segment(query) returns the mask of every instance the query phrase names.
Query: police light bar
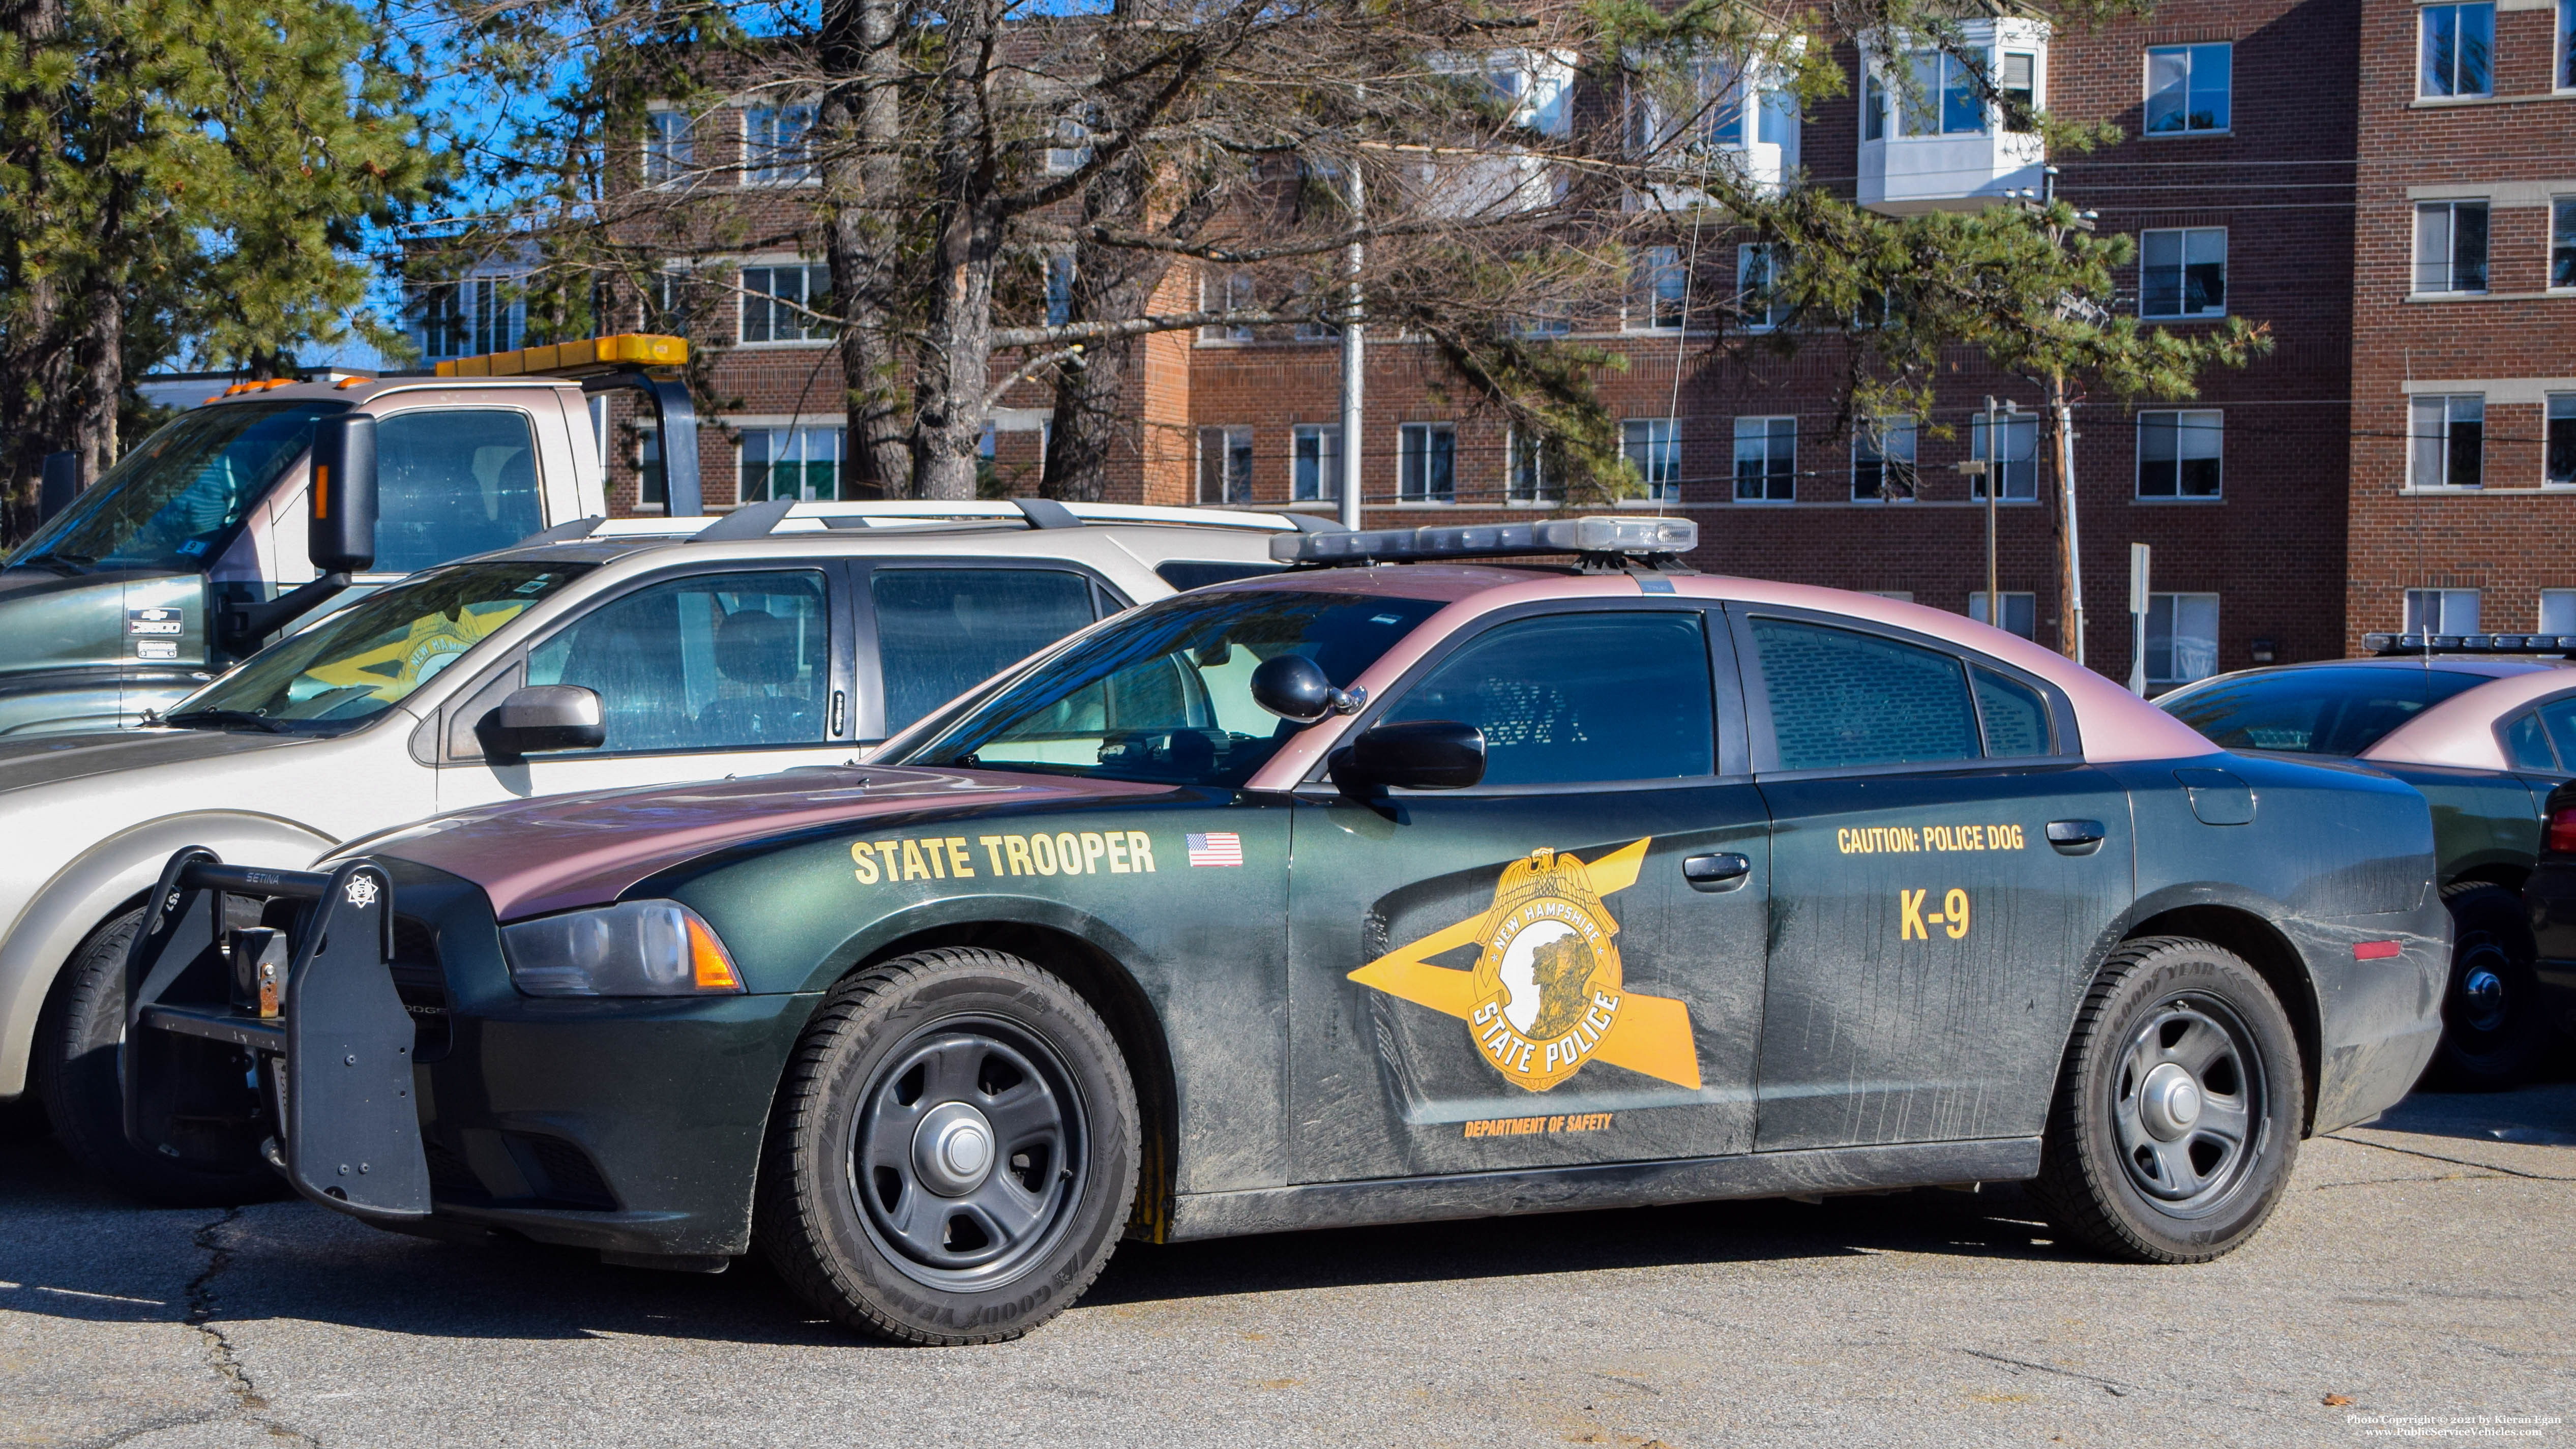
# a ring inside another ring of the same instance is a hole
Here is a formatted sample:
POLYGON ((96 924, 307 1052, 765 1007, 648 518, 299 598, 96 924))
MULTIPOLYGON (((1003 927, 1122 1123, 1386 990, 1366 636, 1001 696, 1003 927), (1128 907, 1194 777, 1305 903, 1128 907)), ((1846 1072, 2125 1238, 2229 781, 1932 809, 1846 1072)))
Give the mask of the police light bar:
POLYGON ((1555 554, 1651 559, 1683 554, 1697 545, 1697 524, 1689 520, 1639 517, 1593 516, 1496 525, 1458 525, 1346 532, 1285 534, 1270 540, 1271 557, 1284 563, 1314 565, 1372 562, 1446 561, 1555 554))
POLYGON ((640 366, 679 366, 688 362, 688 341, 676 336, 652 334, 619 334, 551 345, 503 351, 439 362, 434 371, 440 377, 489 377, 535 375, 573 377, 640 366))
POLYGON ((2393 634, 2376 633, 2364 635, 2365 648, 2383 657, 2426 653, 2576 656, 2576 635, 2514 634, 2393 634))

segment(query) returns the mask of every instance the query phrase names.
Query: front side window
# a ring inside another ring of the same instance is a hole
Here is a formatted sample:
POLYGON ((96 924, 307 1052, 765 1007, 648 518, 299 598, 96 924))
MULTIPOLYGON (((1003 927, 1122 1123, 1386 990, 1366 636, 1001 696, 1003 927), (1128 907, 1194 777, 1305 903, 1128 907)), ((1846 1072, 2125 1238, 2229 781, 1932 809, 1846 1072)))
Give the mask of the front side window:
POLYGON ((645 588, 597 608, 529 651, 529 685, 577 685, 599 694, 606 726, 604 752, 625 753, 818 744, 826 740, 830 645, 826 589, 820 572, 780 570, 692 577, 645 588))
POLYGON ((503 409, 430 409, 383 417, 378 426, 379 507, 375 572, 405 573, 473 554, 509 546, 544 527, 532 426, 527 414, 503 409))
POLYGON ((1987 594, 1980 590, 1970 593, 1968 616, 1977 622, 1988 624, 2025 639, 2034 639, 2036 623, 2036 593, 2024 591, 2002 591, 2000 595, 2002 607, 1999 619, 1987 594))
POLYGON ((1392 706, 1385 721, 1452 720, 1474 724, 1484 732, 1487 752, 1486 785, 1502 786, 1696 778, 1714 773, 1714 707, 1703 615, 1695 612, 1595 613, 1523 620, 1490 629, 1443 662, 1392 706))
POLYGON ((2443 201, 2416 206, 2413 285, 2414 293, 2474 293, 2487 291, 2489 208, 2486 201, 2443 201))
POLYGON ((2347 756, 2357 755, 2434 704, 2487 681, 2488 676, 2438 669, 2360 665, 2336 665, 2260 672, 2240 676, 2159 700, 2158 705, 2224 749, 2254 749, 2347 756))
POLYGON ((2403 631, 2407 633, 2445 635, 2463 635, 2481 632, 2482 599, 2477 589, 2415 588, 2406 590, 2403 631))
POLYGON ((1198 502, 1211 505, 1234 505, 1252 501, 1253 431, 1248 427, 1210 426, 1199 429, 1198 460, 1198 502))
POLYGON ((2559 393, 2547 395, 2545 411, 2545 483, 2550 486, 2576 486, 2576 393, 2559 393))
POLYGON ((1560 445, 1550 438, 1534 436, 1516 427, 1510 439, 1507 503, 1539 505, 1561 503, 1564 496, 1565 461, 1560 445))
POLYGON ((252 717, 289 728, 337 729, 373 719, 410 696, 493 632, 591 569, 591 564, 512 562, 457 564, 390 585, 259 652, 244 664, 176 706, 169 717, 182 725, 199 712, 252 717))
POLYGON ((1318 501, 1339 499, 1342 477, 1340 426, 1336 425, 1298 425, 1292 431, 1292 498, 1296 501, 1318 501))
POLYGON ((1452 423, 1407 423, 1399 427, 1399 503, 1454 504, 1455 500, 1456 429, 1452 423))
POLYGON ((61 572, 119 569, 190 571, 202 568, 245 513, 308 448, 316 418, 345 411, 346 404, 305 401, 239 401, 188 411, 138 444, 7 559, 8 567, 46 566, 61 572))
POLYGON ((2474 488, 2482 485, 2484 416, 2482 395, 2415 396, 2410 405, 2410 486, 2417 488, 2474 488))
POLYGON ((815 108, 810 103, 752 108, 745 112, 745 148, 746 180, 752 185, 791 185, 812 182, 816 177, 809 135, 815 120, 815 108))
POLYGON ((1121 614, 1028 670, 988 684, 914 742, 900 741, 874 758, 887 764, 963 766, 1230 788, 1241 786, 1296 731, 1252 702, 1251 675, 1264 660, 1292 651, 1312 658, 1336 687, 1345 687, 1443 605, 1434 600, 1254 587, 1179 595, 1121 614))
POLYGON ((2227 132, 2231 127, 2232 43, 2148 47, 2146 54, 2145 131, 2151 135, 2177 135, 2201 132, 2227 132))
POLYGON ((986 678, 1095 621, 1091 587, 1085 576, 1065 570, 1001 568, 947 569, 880 567, 874 570, 870 581, 883 683, 886 733, 892 734, 986 678))
MULTIPOLYGON (((2549 286, 2554 289, 2576 289, 2576 197, 2562 196, 2553 199, 2549 286)), ((2576 6, 2576 0, 2569 0, 2570 6, 2576 6)))
POLYGON ((1965 666, 1955 656, 1874 635, 1813 624, 1757 617, 1752 622, 1779 769, 1789 772, 1976 759, 1981 753, 1979 730, 1965 666))
POLYGON ((2223 413, 2213 410, 2147 411, 2139 414, 2137 496, 2141 498, 2211 499, 2222 496, 2223 413))
POLYGON ((2141 315, 2150 318, 2186 318, 2223 316, 2226 309, 2227 273, 2227 233, 2225 228, 2187 228, 2143 231, 2140 244, 2141 271, 2140 292, 2141 315))
POLYGON ((2494 3, 2424 5, 2419 8, 2419 94, 2425 97, 2484 96, 2493 93, 2492 72, 2495 12, 2494 3))
POLYGON ((646 185, 673 185, 687 180, 695 169, 693 118, 684 111, 657 109, 647 112, 643 157, 643 175, 646 185))
POLYGON ((1795 499, 1797 424, 1795 417, 1737 418, 1734 425, 1734 465, 1735 499, 1739 502, 1789 502, 1795 499))
POLYGON ((2150 594, 2146 625, 2146 675, 2149 685, 2176 685, 2209 677, 2217 672, 2219 595, 2200 593, 2150 594))
POLYGON ((1971 421, 1971 459, 1989 464, 1985 473, 1971 475, 1970 497, 1983 502, 1990 477, 1996 481, 1998 501, 2036 501, 2038 424, 2035 416, 2006 414, 1995 419, 1991 438, 1985 416, 1981 413, 1971 421))
POLYGON ((801 427, 797 428, 746 428, 740 434, 739 499, 745 503, 776 499, 832 501, 841 498, 844 475, 845 429, 841 427, 801 427))
POLYGON ((786 266, 747 267, 742 270, 741 335, 742 342, 781 342, 810 340, 830 335, 830 324, 816 313, 827 300, 831 285, 828 266, 786 266))
POLYGON ((1862 421, 1854 430, 1852 492, 1854 501, 1908 501, 1917 497, 1916 426, 1912 417, 1892 416, 1862 421))
POLYGON ((1646 499, 1657 501, 1679 501, 1679 455, 1677 425, 1674 419, 1629 419, 1622 424, 1622 454, 1644 485, 1646 499))

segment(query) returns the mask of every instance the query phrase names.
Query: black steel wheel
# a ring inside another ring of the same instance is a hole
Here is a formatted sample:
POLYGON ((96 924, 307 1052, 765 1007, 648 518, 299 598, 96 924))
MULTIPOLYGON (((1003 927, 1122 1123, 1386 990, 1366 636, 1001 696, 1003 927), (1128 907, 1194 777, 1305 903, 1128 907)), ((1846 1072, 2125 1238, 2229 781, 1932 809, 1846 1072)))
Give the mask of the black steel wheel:
POLYGON ((2304 1119, 2304 1081, 2288 1016, 2258 974, 2234 953, 2200 940, 2164 936, 2127 943, 2106 962, 2078 1015, 2052 1106, 2033 1195, 2065 1238, 2116 1256, 2146 1262, 2202 1262, 2230 1251, 2260 1229, 2287 1183, 2304 1119))
POLYGON ((2462 881, 2444 889, 2444 902, 2453 917, 2454 941, 2450 975, 2443 1002, 2444 1031, 2427 1074, 2427 1085, 2461 1091, 2503 1091, 2521 1083, 2546 1044, 2547 1030, 2539 1000, 2535 944, 2518 895, 2498 885, 2462 881))
POLYGON ((766 1254, 800 1295, 846 1324, 876 1336, 917 1344, 971 1344, 1019 1337, 1072 1305, 1104 1266, 1127 1222, 1139 1173, 1139 1122, 1132 1079, 1112 1033, 1069 984, 1019 957, 982 949, 944 948, 907 955, 857 974, 836 987, 810 1021, 779 1090, 762 1159, 754 1232, 766 1254))

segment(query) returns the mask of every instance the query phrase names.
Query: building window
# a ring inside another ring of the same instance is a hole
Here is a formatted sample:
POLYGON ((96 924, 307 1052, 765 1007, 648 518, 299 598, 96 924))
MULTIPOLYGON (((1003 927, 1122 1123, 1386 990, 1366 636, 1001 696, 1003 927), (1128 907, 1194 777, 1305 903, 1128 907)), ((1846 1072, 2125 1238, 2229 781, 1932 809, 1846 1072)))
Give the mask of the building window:
POLYGON ((1634 467, 1646 490, 1644 496, 1651 501, 1666 502, 1679 501, 1679 452, 1676 420, 1669 419, 1632 419, 1622 424, 1622 456, 1634 467))
POLYGON ((2576 589, 2544 589, 2539 590, 2539 606, 2537 631, 2543 634, 2561 636, 2576 635, 2576 589))
MULTIPOLYGON (((1248 272, 1202 273, 1202 311, 1250 311, 1254 306, 1254 282, 1250 273, 1248 272)), ((1202 327, 1200 334, 1202 341, 1251 341, 1254 335, 1252 326, 1247 324, 1221 324, 1202 327)))
POLYGON ((2548 394, 2545 411, 2545 483, 2550 486, 2576 486, 2576 393, 2548 394))
POLYGON ((523 345, 525 322, 523 279, 507 273, 466 276, 457 280, 422 284, 410 289, 410 305, 414 320, 414 339, 425 360, 436 361, 515 349, 523 345))
POLYGON ((2479 395, 2415 396, 2410 409, 2410 485, 2415 488, 2476 488, 2482 484, 2483 432, 2483 397, 2479 395))
POLYGON ((1561 445, 1549 438, 1534 437, 1516 428, 1511 435, 1508 452, 1507 503, 1528 505, 1561 503, 1564 495, 1564 461, 1561 445))
POLYGON ((2150 318, 2221 317, 2226 311, 2227 233, 2225 228, 2144 230, 2141 234, 2140 315, 2150 318))
POLYGON ((829 336, 829 324, 814 313, 829 294, 830 280, 828 266, 745 267, 741 273, 742 285, 740 340, 745 343, 803 341, 829 336))
POLYGON ((1655 246, 1642 249, 1640 263, 1632 274, 1632 300, 1624 321, 1629 330, 1666 330, 1682 327, 1687 281, 1679 247, 1655 246))
POLYGON ((1766 331, 1778 326, 1784 311, 1777 293, 1777 245, 1772 243, 1744 243, 1737 246, 1737 305, 1747 330, 1766 331))
POLYGON ((2406 590, 2403 632, 2459 635, 2480 633, 2481 600, 2479 590, 2470 589, 2416 588, 2406 590))
POLYGON ((2217 673, 2219 595, 2212 593, 2150 594, 2146 625, 2146 679, 2151 686, 2175 686, 2205 678, 2217 673))
POLYGON ((1910 54, 1911 85, 1890 85, 1874 67, 1864 74, 1863 140, 1881 140, 1886 135, 1891 111, 1900 137, 1981 134, 1987 130, 1985 106, 1970 62, 1935 50, 1910 54))
POLYGON ((1298 425, 1293 431, 1292 474, 1292 500, 1297 501, 1321 501, 1338 499, 1341 491, 1341 428, 1337 425, 1298 425))
MULTIPOLYGON (((2038 425, 2036 416, 2006 415, 1997 418, 1993 429, 2002 441, 1999 460, 1990 452, 1987 421, 1981 413, 1971 421, 1971 455, 1974 460, 1991 463, 1987 472, 1999 478, 1998 501, 2034 501, 2038 498, 2036 465, 2038 425)), ((1971 498, 1980 502, 1986 498, 1987 474, 1971 476, 1971 498)))
POLYGON ((1399 503, 1449 504, 1455 502, 1455 473, 1456 435, 1454 425, 1446 423, 1407 423, 1399 427, 1399 503))
POLYGON ((1863 421, 1853 431, 1852 499, 1865 502, 1910 500, 1916 497, 1916 427, 1913 418, 1898 416, 1863 421))
POLYGON ((1252 473, 1253 455, 1252 428, 1240 426, 1213 426, 1199 428, 1198 479, 1198 500, 1201 504, 1226 505, 1249 503, 1252 499, 1252 473))
POLYGON ((2417 293, 2478 293, 2487 291, 2489 218, 2489 203, 2482 200, 2423 203, 2416 207, 2413 292, 2417 293))
POLYGON ((1738 417, 1734 425, 1734 463, 1735 499, 1739 502, 1794 502, 1797 430, 1795 417, 1738 417))
POLYGON ((743 504, 773 499, 838 500, 841 496, 844 429, 839 427, 745 428, 740 437, 738 498, 743 504))
POLYGON ((2139 421, 2137 496, 2143 498, 2215 499, 2221 496, 2222 476, 2223 413, 2213 410, 2140 412, 2139 421))
POLYGON ((1065 326, 1070 320, 1076 259, 1071 251, 1055 251, 1048 254, 1045 260, 1045 313, 1047 326, 1065 326))
POLYGON ((2419 8, 2419 94, 2426 97, 2491 96, 2495 7, 2494 3, 2424 5, 2419 8))
MULTIPOLYGON (((2036 594, 2031 592, 2002 591, 2002 618, 1998 628, 2025 639, 2035 639, 2036 607, 2036 594)), ((1971 592, 1969 604, 1969 618, 1981 623, 1991 623, 1988 596, 1983 590, 1971 592)))
POLYGON ((648 426, 638 426, 637 431, 638 506, 665 510, 668 504, 666 475, 663 468, 658 430, 648 426))
POLYGON ((1050 175, 1067 175, 1081 169, 1091 158, 1091 128, 1084 118, 1077 116, 1065 116, 1056 121, 1051 144, 1044 154, 1044 169, 1050 175))
MULTIPOLYGON (((2576 197, 2558 197, 2553 199, 2553 214, 2549 287, 2556 289, 2576 289, 2576 197)), ((2576 9, 2576 0, 2567 0, 2572 9, 2576 9)))
POLYGON ((2557 63, 2555 71, 2557 89, 2576 90, 2576 0, 2560 0, 2557 29, 2557 63))
POLYGON ((701 288, 692 273, 676 270, 665 270, 648 275, 641 286, 642 328, 647 332, 696 337, 706 304, 705 289, 701 288))
POLYGON ((647 111, 643 158, 643 179, 647 185, 675 185, 687 180, 694 170, 693 117, 682 111, 665 109, 647 111))
POLYGON ((748 185, 793 185, 811 182, 817 178, 811 155, 810 132, 815 120, 815 107, 809 104, 751 108, 745 112, 745 168, 748 185))
POLYGON ((2231 129, 2232 43, 2215 43, 2150 47, 2146 53, 2145 131, 2151 135, 2175 135, 2202 132, 2225 132, 2231 129))
POLYGON ((2036 76, 2037 55, 2029 52, 2005 52, 2002 58, 1997 88, 2003 103, 2003 130, 2015 134, 2030 134, 2035 131, 2038 100, 2036 76))

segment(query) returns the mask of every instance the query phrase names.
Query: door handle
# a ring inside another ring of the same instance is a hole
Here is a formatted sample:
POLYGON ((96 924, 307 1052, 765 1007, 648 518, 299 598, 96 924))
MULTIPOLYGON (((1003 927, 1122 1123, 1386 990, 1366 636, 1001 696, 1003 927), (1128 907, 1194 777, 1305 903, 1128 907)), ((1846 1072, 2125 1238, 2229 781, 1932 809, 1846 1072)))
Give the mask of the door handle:
POLYGON ((2071 819, 2048 822, 2045 831, 2049 843, 2062 854, 2081 855, 2092 853, 2106 837, 2105 827, 2100 821, 2071 819))
POLYGON ((1745 855, 1733 853, 1714 853, 1687 857, 1683 863, 1683 875, 1694 890, 1713 893, 1730 891, 1739 888, 1749 876, 1752 864, 1745 855))

